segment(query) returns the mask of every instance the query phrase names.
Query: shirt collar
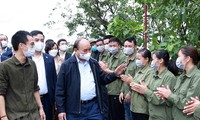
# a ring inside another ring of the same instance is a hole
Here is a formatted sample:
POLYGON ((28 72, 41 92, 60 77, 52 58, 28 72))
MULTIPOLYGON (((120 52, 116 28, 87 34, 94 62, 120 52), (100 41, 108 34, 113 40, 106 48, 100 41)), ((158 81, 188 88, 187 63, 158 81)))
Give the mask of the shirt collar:
POLYGON ((135 51, 132 55, 130 59, 130 61, 134 61, 136 57, 136 52, 138 51, 135 51))
POLYGON ((160 74, 158 74, 158 71, 156 71, 153 77, 156 78, 162 78, 164 74, 165 73, 166 73, 168 69, 165 67, 163 71, 162 70, 160 74))
POLYGON ((26 60, 24 64, 21 64, 18 59, 14 56, 11 57, 11 58, 13 62, 17 65, 22 65, 26 66, 30 65, 30 62, 28 58, 26 56, 26 60))
POLYGON ((138 72, 141 73, 145 73, 145 71, 149 66, 149 64, 147 64, 147 65, 140 69, 139 70, 138 72))

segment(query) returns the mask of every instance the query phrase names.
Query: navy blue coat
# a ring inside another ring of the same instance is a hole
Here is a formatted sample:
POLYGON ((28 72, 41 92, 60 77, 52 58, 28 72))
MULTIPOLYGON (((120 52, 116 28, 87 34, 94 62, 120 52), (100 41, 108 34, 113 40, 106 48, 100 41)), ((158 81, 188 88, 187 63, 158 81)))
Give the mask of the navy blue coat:
MULTIPOLYGON (((75 55, 74 55, 64 62, 61 66, 60 73, 59 71, 56 87, 56 96, 55 96, 57 108, 59 113, 63 112, 70 113, 79 114, 81 109, 80 96, 80 73, 78 67, 77 59, 76 59, 75 55)), ((115 73, 105 74, 100 67, 97 61, 92 58, 90 58, 89 62, 91 69, 92 70, 96 85, 96 91, 97 99, 101 112, 103 112, 102 107, 102 94, 101 85, 104 85, 110 83, 116 79, 117 79, 117 77, 115 73)))
POLYGON ((3 52, 1 56, 1 62, 2 62, 13 56, 12 49, 7 47, 6 51, 3 52))
POLYGON ((55 67, 54 58, 48 54, 44 53, 42 53, 43 55, 45 69, 47 84, 49 98, 52 105, 56 104, 55 103, 55 87, 57 79, 57 76, 55 67))
POLYGON ((53 106, 55 102, 55 87, 57 79, 57 76, 55 66, 54 58, 48 54, 44 53, 43 54, 44 63, 45 67, 46 77, 47 82, 48 92, 50 99, 50 100, 52 104, 53 106))

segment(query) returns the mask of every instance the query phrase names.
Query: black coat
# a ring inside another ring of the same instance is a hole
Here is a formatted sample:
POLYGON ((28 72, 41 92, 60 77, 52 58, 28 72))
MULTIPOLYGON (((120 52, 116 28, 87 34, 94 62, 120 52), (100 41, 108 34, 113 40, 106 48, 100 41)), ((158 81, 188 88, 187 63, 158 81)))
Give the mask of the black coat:
MULTIPOLYGON (((61 67, 60 71, 58 75, 58 80, 57 80, 55 97, 58 111, 59 113, 63 112, 70 113, 79 114, 81 109, 80 96, 80 75, 78 67, 77 59, 76 59, 75 55, 71 57, 62 64, 61 67)), ((104 85, 110 83, 115 80, 117 79, 117 77, 115 73, 105 74, 101 69, 97 61, 92 58, 89 61, 90 66, 93 73, 96 85, 96 94, 97 99, 101 112, 103 112, 102 107, 102 94, 101 85, 104 85)))

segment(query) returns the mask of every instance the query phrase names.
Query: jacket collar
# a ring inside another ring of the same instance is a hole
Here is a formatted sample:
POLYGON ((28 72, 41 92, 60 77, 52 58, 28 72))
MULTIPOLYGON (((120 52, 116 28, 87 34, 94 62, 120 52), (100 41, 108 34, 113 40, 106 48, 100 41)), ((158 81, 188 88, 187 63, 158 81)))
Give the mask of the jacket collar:
POLYGON ((112 57, 118 59, 122 53, 122 51, 120 50, 115 54, 110 56, 114 56, 112 57))
POLYGON ((157 70, 156 73, 155 71, 154 78, 160 78, 161 79, 167 71, 169 69, 165 68, 164 69, 159 75, 157 70))
POLYGON ((198 70, 197 66, 195 66, 188 72, 190 73, 184 75, 189 78, 194 75, 196 70, 198 70))
POLYGON ((14 64, 18 66, 19 65, 27 66, 30 65, 30 62, 28 58, 26 56, 26 62, 23 64, 20 63, 18 59, 14 56, 12 56, 11 59, 14 64))

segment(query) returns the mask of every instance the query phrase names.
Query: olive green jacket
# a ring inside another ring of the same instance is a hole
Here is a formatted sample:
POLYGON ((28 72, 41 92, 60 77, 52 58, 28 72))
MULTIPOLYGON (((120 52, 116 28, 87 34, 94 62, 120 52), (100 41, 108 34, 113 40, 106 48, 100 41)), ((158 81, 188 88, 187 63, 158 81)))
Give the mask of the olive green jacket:
POLYGON ((25 63, 22 65, 15 56, 14 56, 9 59, 8 60, 1 63, 0 64, 0 95, 3 95, 5 98, 5 105, 6 113, 9 119, 9 120, 13 120, 21 118, 28 118, 33 120, 39 120, 39 115, 38 108, 35 97, 34 98, 34 93, 39 90, 38 81, 38 77, 35 63, 31 60, 27 58, 25 63))
MULTIPOLYGON (((136 60, 136 51, 129 60, 128 56, 126 60, 127 62, 127 67, 125 71, 125 75, 126 75, 130 74, 133 78, 134 77, 137 70, 137 67, 135 62, 136 60)), ((121 92, 125 93, 124 94, 124 96, 130 92, 130 88, 129 85, 126 85, 128 84, 124 82, 122 86, 121 92)))
MULTIPOLYGON (((132 112, 137 113, 149 114, 148 113, 148 104, 146 98, 145 99, 144 95, 138 93, 133 91, 131 91, 131 104, 130 108, 132 112)), ((148 79, 147 79, 153 72, 153 70, 149 67, 151 66, 147 65, 143 68, 140 68, 137 73, 136 72, 134 79, 133 77, 133 82, 135 83, 139 83, 140 81, 144 81, 147 86, 149 83, 148 79)))
POLYGON ((188 74, 185 73, 185 72, 181 75, 179 77, 176 84, 172 94, 168 97, 168 101, 172 102, 173 104, 173 118, 176 120, 180 119, 181 120, 195 120, 195 117, 192 115, 189 116, 182 112, 187 101, 188 101, 192 98, 190 97, 200 97, 200 71, 196 66, 192 68, 188 74))
MULTIPOLYGON (((108 65, 110 70, 114 70, 120 65, 123 63, 126 63, 126 57, 122 51, 120 50, 119 52, 113 55, 111 55, 111 56, 108 60, 108 65)), ((121 86, 122 88, 122 83, 123 83, 121 79, 118 79, 116 80, 111 83, 107 85, 108 93, 110 95, 118 95, 120 94, 121 86)))
POLYGON ((108 58, 110 57, 110 53, 109 52, 104 50, 104 52, 99 54, 99 61, 108 62, 108 58))
POLYGON ((196 120, 200 120, 200 104, 195 111, 194 114, 194 116, 196 120))
POLYGON ((149 116, 149 120, 172 120, 172 105, 164 99, 164 100, 157 96, 156 96, 154 92, 156 92, 158 87, 161 87, 162 85, 167 86, 167 85, 172 89, 174 88, 176 80, 176 78, 166 67, 160 74, 156 74, 156 72, 149 77, 148 76, 148 81, 150 82, 148 86, 149 89, 144 94, 148 102, 149 116))

